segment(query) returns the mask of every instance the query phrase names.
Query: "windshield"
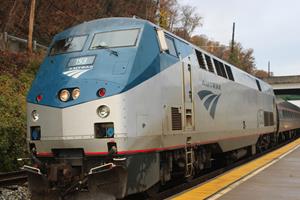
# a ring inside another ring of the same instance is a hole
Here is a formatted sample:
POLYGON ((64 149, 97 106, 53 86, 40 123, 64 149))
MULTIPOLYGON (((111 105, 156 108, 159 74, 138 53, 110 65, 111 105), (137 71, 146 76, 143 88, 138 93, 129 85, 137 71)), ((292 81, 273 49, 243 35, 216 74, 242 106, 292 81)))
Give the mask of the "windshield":
POLYGON ((99 47, 105 47, 109 48, 118 47, 135 46, 136 44, 139 32, 139 29, 131 29, 129 30, 123 30, 107 32, 99 33, 95 34, 90 49, 99 49, 99 47))
POLYGON ((86 34, 85 36, 74 36, 59 40, 55 41, 55 42, 51 48, 50 53, 50 55, 54 55, 63 53, 67 53, 71 52, 80 51, 82 50, 84 45, 87 38, 86 34))

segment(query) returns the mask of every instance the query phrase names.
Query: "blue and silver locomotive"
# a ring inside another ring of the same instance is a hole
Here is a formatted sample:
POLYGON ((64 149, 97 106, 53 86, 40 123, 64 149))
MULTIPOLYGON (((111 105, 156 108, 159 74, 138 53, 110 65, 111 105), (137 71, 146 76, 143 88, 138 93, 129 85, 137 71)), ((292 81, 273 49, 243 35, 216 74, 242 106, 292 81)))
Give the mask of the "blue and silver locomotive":
MULTIPOLYGON (((29 173, 29 185, 33 199, 55 199, 60 197, 78 199, 122 198, 127 195, 144 191, 156 185, 162 185, 176 177, 191 177, 212 166, 212 161, 226 153, 226 157, 235 160, 263 149, 277 141, 281 134, 292 133, 300 127, 291 122, 281 133, 279 129, 279 116, 272 88, 266 83, 244 72, 224 61, 204 51, 182 39, 145 20, 132 18, 108 18, 86 22, 63 31, 55 36, 29 92, 27 99, 28 134, 27 139, 33 162, 32 166, 23 166, 29 173)), ((290 109, 294 113, 295 119, 299 121, 300 110, 290 109)))

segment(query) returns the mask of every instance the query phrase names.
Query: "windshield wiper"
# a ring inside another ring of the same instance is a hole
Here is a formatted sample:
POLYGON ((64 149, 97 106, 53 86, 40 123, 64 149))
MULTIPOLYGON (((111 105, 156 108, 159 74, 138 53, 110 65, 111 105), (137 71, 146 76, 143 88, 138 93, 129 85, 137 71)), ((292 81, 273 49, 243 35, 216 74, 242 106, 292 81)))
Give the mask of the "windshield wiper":
POLYGON ((93 46, 92 49, 104 49, 110 52, 110 54, 114 54, 112 55, 118 56, 118 52, 113 50, 107 46, 99 45, 95 46, 93 46))

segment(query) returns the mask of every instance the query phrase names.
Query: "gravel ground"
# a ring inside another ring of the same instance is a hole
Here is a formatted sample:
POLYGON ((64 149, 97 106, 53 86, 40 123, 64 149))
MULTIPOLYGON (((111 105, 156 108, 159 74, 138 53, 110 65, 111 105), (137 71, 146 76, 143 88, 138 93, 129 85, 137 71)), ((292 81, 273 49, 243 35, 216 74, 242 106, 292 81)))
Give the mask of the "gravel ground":
POLYGON ((0 200, 30 200, 29 192, 27 187, 21 186, 11 186, 4 188, 0 188, 0 200))

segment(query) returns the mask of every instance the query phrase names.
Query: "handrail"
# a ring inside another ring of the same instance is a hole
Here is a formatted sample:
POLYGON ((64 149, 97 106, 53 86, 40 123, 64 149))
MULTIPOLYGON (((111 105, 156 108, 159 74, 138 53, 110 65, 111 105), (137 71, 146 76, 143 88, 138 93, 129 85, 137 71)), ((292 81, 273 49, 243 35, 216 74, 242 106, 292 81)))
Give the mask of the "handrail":
MULTIPOLYGON (((28 42, 28 40, 26 39, 21 38, 11 35, 10 35, 6 32, 3 33, 4 38, 4 42, 6 43, 10 40, 9 39, 13 41, 17 41, 18 42, 27 44, 28 42)), ((37 42, 35 39, 33 42, 33 49, 36 50, 37 48, 38 47, 42 49, 47 50, 48 48, 47 46, 37 43, 37 42)))

